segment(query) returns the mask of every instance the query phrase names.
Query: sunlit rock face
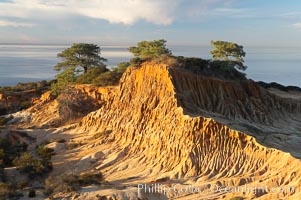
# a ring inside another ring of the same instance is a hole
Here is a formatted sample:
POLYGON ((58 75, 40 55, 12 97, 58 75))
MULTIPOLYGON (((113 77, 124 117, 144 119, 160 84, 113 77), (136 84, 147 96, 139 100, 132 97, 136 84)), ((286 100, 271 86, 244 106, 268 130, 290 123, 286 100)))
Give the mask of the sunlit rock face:
MULTIPOLYGON (((102 145, 109 145, 109 150, 105 151, 100 164, 95 168, 104 172, 108 180, 126 179, 136 177, 138 182, 149 181, 164 177, 172 184, 177 180, 204 188, 211 184, 216 184, 233 188, 245 185, 249 187, 264 186, 269 188, 276 187, 295 187, 294 191, 285 190, 278 192, 265 191, 232 193, 228 192, 214 193, 214 198, 221 199, 242 196, 251 199, 277 199, 281 198, 296 199, 300 198, 301 165, 299 152, 301 119, 300 115, 301 107, 301 102, 297 100, 281 98, 260 87, 251 81, 225 81, 193 74, 184 70, 150 62, 142 64, 140 68, 129 68, 123 76, 118 87, 112 92, 106 92, 106 97, 100 109, 87 115, 80 122, 76 130, 90 135, 103 133, 106 139, 102 141, 102 145)), ((206 189, 207 193, 188 194, 180 194, 170 193, 161 198, 201 199, 212 194, 206 189)))

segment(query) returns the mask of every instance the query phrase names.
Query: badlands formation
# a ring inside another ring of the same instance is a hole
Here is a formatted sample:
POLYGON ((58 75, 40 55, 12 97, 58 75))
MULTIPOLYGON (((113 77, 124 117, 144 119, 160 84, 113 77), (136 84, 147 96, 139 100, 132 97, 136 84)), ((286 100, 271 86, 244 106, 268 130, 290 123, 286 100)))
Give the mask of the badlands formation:
POLYGON ((60 194, 66 199, 159 199, 263 199, 269 200, 278 199, 301 199, 301 93, 274 89, 266 89, 251 80, 237 81, 223 80, 194 74, 183 69, 146 61, 140 68, 128 68, 117 87, 99 88, 88 86, 73 86, 71 96, 82 100, 72 104, 76 109, 66 110, 61 108, 59 99, 53 100, 46 98, 27 110, 14 114, 19 120, 16 125, 41 141, 51 138, 64 138, 68 142, 81 142, 80 146, 70 150, 55 143, 51 144, 57 153, 52 159, 54 167, 52 175, 101 171, 108 182, 106 186, 96 186, 84 187, 76 194, 60 194), (61 125, 69 111, 74 116, 77 109, 77 118, 71 125, 61 125))

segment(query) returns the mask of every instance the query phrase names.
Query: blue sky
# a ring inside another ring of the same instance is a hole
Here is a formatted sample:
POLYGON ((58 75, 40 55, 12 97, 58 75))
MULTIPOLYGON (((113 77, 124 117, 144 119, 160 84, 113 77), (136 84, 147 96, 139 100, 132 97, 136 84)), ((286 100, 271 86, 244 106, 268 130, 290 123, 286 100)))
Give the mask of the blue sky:
POLYGON ((25 43, 70 44, 74 42, 90 42, 105 45, 130 45, 142 40, 148 40, 164 38, 171 45, 209 45, 210 40, 224 40, 237 42, 243 45, 254 46, 301 46, 301 0, 295 0, 178 0, 79 0, 0 0, 0 43, 25 43))

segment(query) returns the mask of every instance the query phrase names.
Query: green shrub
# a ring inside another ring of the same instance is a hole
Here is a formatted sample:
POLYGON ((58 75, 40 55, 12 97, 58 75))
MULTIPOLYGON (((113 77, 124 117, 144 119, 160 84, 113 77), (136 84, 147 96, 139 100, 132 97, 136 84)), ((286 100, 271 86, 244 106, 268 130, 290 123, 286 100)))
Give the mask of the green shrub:
POLYGON ((55 193, 64 192, 70 192, 78 190, 80 187, 79 183, 78 182, 78 177, 75 175, 69 174, 65 174, 57 178, 49 177, 45 180, 45 193, 48 195, 55 193))
POLYGON ((87 186, 93 184, 99 184, 103 183, 104 179, 103 175, 101 174, 103 173, 87 173, 80 175, 78 178, 79 184, 82 186, 87 186))
POLYGON ((52 156, 55 154, 53 149, 46 147, 42 145, 43 146, 39 146, 37 150, 38 154, 43 161, 50 161, 52 156))
POLYGON ((104 66, 100 66, 100 67, 91 68, 86 72, 88 73, 83 74, 78 77, 77 76, 76 83, 83 84, 91 84, 95 78, 96 78, 103 73, 107 72, 108 71, 110 70, 108 69, 104 66))
POLYGON ((145 60, 143 60, 138 57, 135 57, 130 60, 130 65, 134 67, 140 67, 140 66, 143 62, 145 60))
POLYGON ((208 69, 208 67, 209 61, 207 60, 201 59, 203 58, 187 57, 180 56, 176 58, 178 62, 177 66, 188 70, 193 72, 196 73, 204 72, 204 70, 208 69))
POLYGON ((118 64, 117 67, 116 71, 121 74, 123 74, 130 65, 130 63, 128 62, 122 62, 118 64))
POLYGON ((206 60, 199 58, 178 56, 180 57, 176 57, 177 61, 173 66, 174 66, 188 70, 196 74, 199 74, 207 76, 215 77, 223 79, 234 80, 245 80, 245 74, 235 69, 236 64, 232 61, 213 60, 206 60))
POLYGON ((37 88, 43 88, 48 86, 48 84, 46 80, 41 80, 43 81, 37 82, 37 88))
POLYGON ((211 61, 209 64, 211 72, 214 76, 227 79, 236 80, 245 80, 245 74, 239 71, 234 67, 236 65, 231 61, 221 61, 217 60, 215 61, 211 61))
POLYGON ((63 175, 55 178, 53 177, 48 177, 45 181, 45 193, 48 195, 55 193, 62 192, 69 192, 76 191, 80 189, 80 187, 87 186, 93 184, 101 184, 105 181, 104 180, 102 173, 98 172, 100 173, 87 173, 82 175, 66 174, 63 175))
POLYGON ((164 55, 160 55, 158 58, 154 59, 155 62, 159 64, 162 63, 166 64, 168 66, 178 66, 179 63, 177 58, 173 56, 166 54, 162 54, 164 55))
POLYGON ((27 173, 30 178, 33 178, 37 176, 41 176, 51 171, 52 169, 52 163, 47 160, 41 160, 33 157, 31 153, 25 152, 27 153, 23 153, 20 157, 16 158, 13 162, 14 164, 17 168, 19 170, 23 173, 27 173))
POLYGON ((89 69, 87 73, 85 74, 80 75, 76 80, 76 83, 85 84, 92 84, 96 86, 101 86, 116 85, 118 82, 123 73, 129 65, 129 63, 123 62, 124 63, 120 63, 117 68, 110 70, 108 68, 104 67, 98 67, 89 69))
POLYGON ((2 161, 3 166, 6 167, 12 166, 12 161, 17 157, 23 152, 26 151, 27 147, 27 144, 25 143, 21 143, 17 142, 13 143, 11 142, 6 138, 1 138, 0 141, 0 158, 2 161))
POLYGON ((108 71, 106 72, 101 74, 94 79, 93 78, 92 84, 96 86, 101 86, 116 85, 118 82, 122 74, 112 71, 108 71))
POLYGON ((75 73, 74 75, 75 68, 71 68, 73 67, 69 68, 64 71, 56 76, 57 80, 57 82, 52 84, 51 87, 51 93, 53 96, 57 96, 63 92, 65 90, 66 90, 69 84, 74 83, 75 79, 75 73))

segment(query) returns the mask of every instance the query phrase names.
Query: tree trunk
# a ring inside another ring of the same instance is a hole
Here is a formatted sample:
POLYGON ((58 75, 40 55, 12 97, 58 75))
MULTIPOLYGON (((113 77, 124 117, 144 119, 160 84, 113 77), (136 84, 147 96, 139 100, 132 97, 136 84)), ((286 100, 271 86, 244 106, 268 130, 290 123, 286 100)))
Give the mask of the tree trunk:
POLYGON ((84 69, 84 74, 86 74, 88 69, 87 67, 83 67, 84 69))

